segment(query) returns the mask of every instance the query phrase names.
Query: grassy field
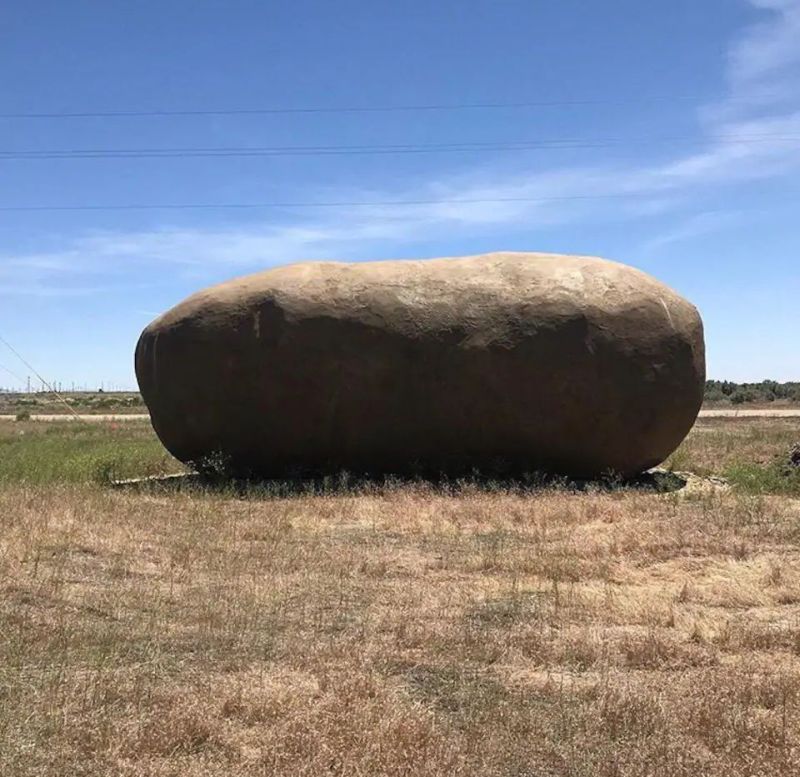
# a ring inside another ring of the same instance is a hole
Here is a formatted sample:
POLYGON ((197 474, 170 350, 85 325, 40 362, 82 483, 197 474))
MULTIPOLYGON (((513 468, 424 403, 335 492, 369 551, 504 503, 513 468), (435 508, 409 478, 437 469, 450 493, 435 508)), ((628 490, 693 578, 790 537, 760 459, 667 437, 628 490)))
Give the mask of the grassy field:
POLYGON ((756 494, 779 494, 800 497, 800 470, 788 471, 788 454, 794 444, 800 444, 800 418, 758 418, 746 419, 724 418, 708 418, 699 420, 692 432, 681 446, 666 463, 671 470, 687 470, 700 475, 718 475, 726 477, 741 492, 756 494))
POLYGON ((146 413, 147 410, 138 392, 82 392, 63 392, 59 395, 51 392, 27 393, 0 393, 0 415, 70 414, 71 410, 79 414, 103 414, 146 413))
POLYGON ((183 471, 183 467, 167 453, 153 433, 149 423, 133 421, 102 423, 84 423, 73 421, 53 423, 30 421, 0 422, 0 484, 23 483, 42 486, 67 482, 78 483, 108 483, 111 479, 164 474, 183 471))
POLYGON ((668 466, 731 477, 731 488, 708 482, 667 494, 632 488, 547 489, 527 492, 497 484, 458 484, 448 489, 421 484, 327 489, 279 497, 265 489, 113 489, 110 477, 182 471, 160 448, 146 425, 0 423, 0 775, 465 775, 598 777, 800 775, 800 489, 779 461, 800 438, 797 419, 712 420, 699 424, 668 466))

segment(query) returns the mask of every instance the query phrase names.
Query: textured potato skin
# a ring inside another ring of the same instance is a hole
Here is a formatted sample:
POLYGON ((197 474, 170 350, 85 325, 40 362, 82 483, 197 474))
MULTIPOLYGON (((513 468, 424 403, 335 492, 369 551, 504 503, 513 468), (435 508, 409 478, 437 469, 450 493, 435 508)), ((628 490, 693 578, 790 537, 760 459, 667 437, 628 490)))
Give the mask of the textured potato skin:
POLYGON ((469 257, 409 261, 299 263, 236 279, 196 293, 151 323, 141 335, 136 350, 136 374, 155 429, 165 446, 179 459, 190 462, 218 455, 238 472, 268 476, 348 470, 362 472, 453 472, 499 466, 518 471, 548 470, 573 476, 632 475, 659 463, 673 451, 692 427, 702 402, 705 374, 703 326, 696 308, 664 284, 629 266, 590 257, 501 252, 469 257))

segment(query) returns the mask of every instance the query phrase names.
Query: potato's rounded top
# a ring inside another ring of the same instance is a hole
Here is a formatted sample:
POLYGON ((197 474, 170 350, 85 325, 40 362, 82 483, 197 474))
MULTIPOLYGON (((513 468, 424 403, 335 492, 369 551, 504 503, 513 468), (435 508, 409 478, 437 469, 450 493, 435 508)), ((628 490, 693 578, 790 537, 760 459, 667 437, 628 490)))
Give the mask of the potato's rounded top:
POLYGON ((166 327, 201 313, 208 315, 215 309, 235 310, 259 304, 265 299, 276 298, 290 312, 301 316, 347 308, 350 315, 362 296, 369 295, 369 303, 361 309, 366 316, 379 311, 391 317, 392 309, 413 310, 435 320, 460 318, 463 310, 487 308, 501 298, 507 307, 533 298, 569 309, 601 305, 608 312, 635 306, 643 298, 661 300, 667 317, 698 316, 696 309, 672 289, 655 278, 633 267, 596 257, 527 252, 493 252, 479 255, 428 259, 364 261, 346 263, 337 261, 310 261, 281 266, 228 280, 195 293, 152 322, 152 328, 166 327))

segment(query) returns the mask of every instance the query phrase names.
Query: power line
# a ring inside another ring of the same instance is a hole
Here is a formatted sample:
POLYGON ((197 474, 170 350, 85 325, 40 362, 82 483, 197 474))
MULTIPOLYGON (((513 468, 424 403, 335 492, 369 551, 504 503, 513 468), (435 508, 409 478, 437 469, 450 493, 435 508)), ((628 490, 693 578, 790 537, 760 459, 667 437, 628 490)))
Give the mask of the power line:
MULTIPOLYGON (((364 207, 395 207, 430 205, 489 204, 516 203, 539 203, 625 199, 642 194, 637 191, 614 193, 603 193, 590 195, 572 195, 537 197, 500 197, 445 199, 373 200, 345 201, 284 201, 237 203, 233 202, 217 203, 135 203, 109 204, 91 203, 71 205, 23 205, 0 206, 0 212, 94 211, 176 210, 224 210, 318 208, 364 207)), ((717 212, 706 209, 703 212, 717 212)))
MULTIPOLYGON (((706 140, 692 135, 642 138, 550 139, 512 141, 456 142, 433 144, 406 144, 334 146, 223 147, 125 148, 100 149, 96 148, 34 150, 0 150, 0 160, 73 159, 113 159, 223 157, 361 155, 504 151, 548 150, 616 147, 622 145, 654 145, 659 143, 706 140)), ((731 144, 748 144, 783 142, 800 143, 800 136, 760 134, 756 135, 716 136, 713 141, 731 144)))
POLYGON ((419 112, 476 110, 500 110, 513 109, 667 103, 698 103, 707 102, 707 97, 687 95, 673 95, 610 99, 579 99, 450 103, 443 103, 365 106, 361 105, 290 107, 281 106, 265 107, 193 109, 113 110, 85 110, 67 111, 11 112, 0 113, 0 119, 58 119, 168 117, 187 116, 223 116, 315 114, 419 112))
POLYGON ((46 381, 34 367, 15 349, 0 335, 0 343, 4 344, 26 367, 32 371, 41 382, 45 386, 62 402, 77 420, 81 420, 80 417, 74 409, 54 387, 46 381))
POLYGON ((636 194, 636 192, 629 193, 535 197, 476 198, 470 199, 430 199, 374 201, 288 202, 232 203, 171 203, 157 204, 153 203, 104 205, 100 204, 8 206, 0 206, 1 212, 82 211, 159 210, 230 209, 312 208, 363 207, 377 207, 460 204, 523 203, 591 200, 626 198, 636 194))
POLYGON ((13 377, 23 385, 25 385, 26 380, 7 367, 1 364, 0 365, 0 369, 7 373, 13 377))

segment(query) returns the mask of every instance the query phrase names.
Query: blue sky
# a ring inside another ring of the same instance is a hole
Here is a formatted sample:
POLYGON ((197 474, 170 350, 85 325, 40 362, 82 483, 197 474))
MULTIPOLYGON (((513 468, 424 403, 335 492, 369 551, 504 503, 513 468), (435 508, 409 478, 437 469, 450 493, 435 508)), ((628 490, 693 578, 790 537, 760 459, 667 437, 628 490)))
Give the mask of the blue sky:
MULTIPOLYGON (((533 250, 600 255, 640 267, 673 286, 699 306, 706 322, 709 376, 741 380, 800 379, 800 182, 800 0, 614 0, 596 4, 581 0, 407 0, 403 2, 300 0, 290 3, 235 0, 64 2, 43 0, 0 5, 0 152, 102 149, 303 147, 533 143, 526 151, 480 147, 435 153, 139 158, 0 158, 0 333, 49 379, 68 384, 133 386, 132 353, 138 333, 154 316, 203 285, 304 258, 353 260, 457 255, 496 250, 533 250), (241 209, 13 211, 17 206, 165 204, 387 202, 400 200, 418 204, 241 209), (252 114, 10 118, 8 114, 244 110, 261 108, 333 110, 252 114), (338 108, 476 104, 529 103, 523 107, 337 112, 338 108)), ((30 371, 0 345, 0 385, 17 386, 30 371)))

